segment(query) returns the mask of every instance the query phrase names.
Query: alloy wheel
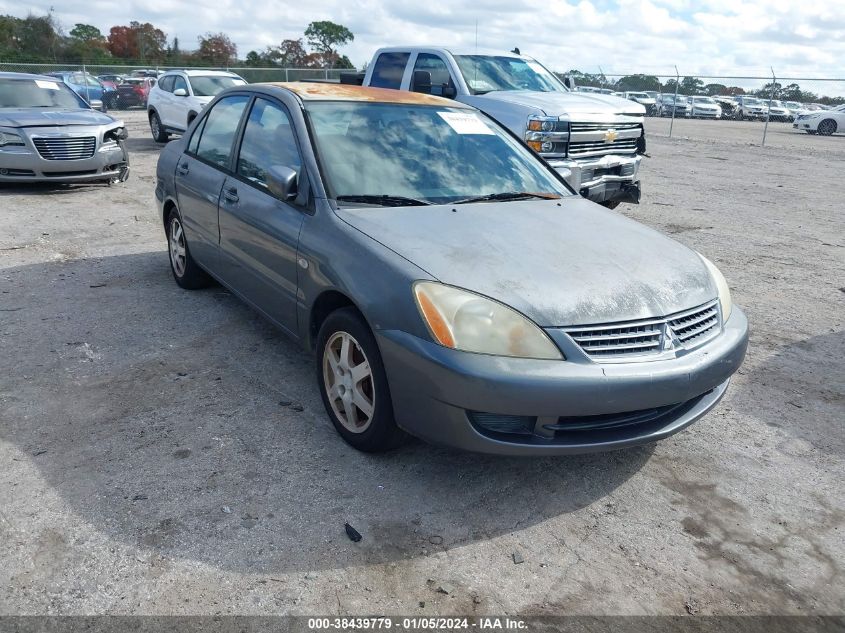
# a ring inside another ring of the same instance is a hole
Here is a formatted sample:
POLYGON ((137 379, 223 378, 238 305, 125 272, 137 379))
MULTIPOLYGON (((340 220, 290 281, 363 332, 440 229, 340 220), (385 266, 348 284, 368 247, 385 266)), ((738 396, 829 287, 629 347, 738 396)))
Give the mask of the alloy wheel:
POLYGON ((184 231, 178 218, 174 217, 171 221, 170 226, 169 248, 171 263, 174 271, 177 277, 183 277, 186 267, 186 249, 184 231))
POLYGON ((347 332, 338 331, 331 336, 324 347, 323 356, 323 381, 331 408, 340 423, 352 433, 362 433, 370 427, 375 411, 375 386, 372 369, 363 349, 356 339, 347 332))

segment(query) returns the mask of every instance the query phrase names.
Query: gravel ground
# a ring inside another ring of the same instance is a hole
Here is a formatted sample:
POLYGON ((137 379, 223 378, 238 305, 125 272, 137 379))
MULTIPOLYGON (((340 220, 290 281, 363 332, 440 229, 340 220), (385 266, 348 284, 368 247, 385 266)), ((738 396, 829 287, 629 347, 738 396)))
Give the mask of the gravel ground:
POLYGON ((643 203, 619 211, 670 234, 716 261, 730 281, 735 301, 747 311, 752 330, 749 355, 721 406, 689 429, 657 445, 609 454, 550 459, 506 459, 473 455, 417 443, 385 456, 356 454, 339 439, 322 410, 310 358, 222 288, 186 293, 173 284, 153 200, 154 170, 159 147, 150 140, 142 112, 128 112, 133 173, 125 185, 0 189, 0 553, 0 614, 445 614, 760 614, 841 614, 845 609, 843 569, 845 442, 845 225, 841 192, 845 139, 794 134, 786 124, 771 124, 766 148, 759 148, 762 123, 677 121, 670 140, 667 120, 650 120, 643 203), (364 536, 356 545, 343 532, 347 520, 364 536))

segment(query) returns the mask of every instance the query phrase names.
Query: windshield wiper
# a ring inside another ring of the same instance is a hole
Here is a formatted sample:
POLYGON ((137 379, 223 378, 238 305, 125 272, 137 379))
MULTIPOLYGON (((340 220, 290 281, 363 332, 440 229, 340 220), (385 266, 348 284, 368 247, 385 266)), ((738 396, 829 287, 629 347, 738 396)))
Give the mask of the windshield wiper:
POLYGON ((478 202, 496 201, 523 200, 532 198, 549 199, 558 199, 562 196, 552 193, 524 192, 510 191, 512 192, 505 192, 495 193, 462 199, 454 202, 451 204, 462 204, 478 202))
POLYGON ((358 202, 368 204, 373 204, 383 206, 411 206, 430 205, 433 203, 409 197, 390 195, 378 195, 360 194, 358 195, 343 195, 335 197, 338 202, 358 202))

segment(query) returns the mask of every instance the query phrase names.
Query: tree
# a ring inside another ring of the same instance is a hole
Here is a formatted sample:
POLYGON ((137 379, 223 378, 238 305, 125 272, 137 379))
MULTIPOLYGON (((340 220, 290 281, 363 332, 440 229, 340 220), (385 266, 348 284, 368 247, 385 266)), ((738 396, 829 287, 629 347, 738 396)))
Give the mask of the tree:
POLYGON ((195 57, 200 61, 210 64, 220 66, 226 66, 230 65, 237 60, 237 48, 227 35, 221 32, 216 34, 208 33, 203 36, 198 37, 199 47, 195 57))
POLYGON ((635 74, 620 78, 617 82, 618 89, 621 91, 659 91, 661 86, 659 79, 655 76, 640 74, 635 74))
POLYGON ((316 21, 310 23, 304 33, 309 43, 321 57, 325 65, 336 66, 341 59, 336 49, 354 40, 354 35, 350 30, 343 26, 330 21, 316 21))
POLYGON ((728 94, 726 85, 718 83, 712 83, 704 85, 704 90, 708 96, 716 96, 728 94))
POLYGON ((77 23, 70 32, 65 57, 70 60, 83 62, 98 61, 102 61, 108 58, 107 44, 105 38, 98 28, 91 25, 77 23))
POLYGON ((686 95, 696 95, 701 94, 704 90, 704 83, 702 80, 695 77, 685 77, 681 80, 679 93, 680 92, 686 95))
POLYGON ((152 61, 162 61, 166 55, 167 38, 164 32, 149 23, 141 23, 133 21, 127 26, 113 26, 110 30, 107 40, 107 46, 113 56, 129 60, 152 61))

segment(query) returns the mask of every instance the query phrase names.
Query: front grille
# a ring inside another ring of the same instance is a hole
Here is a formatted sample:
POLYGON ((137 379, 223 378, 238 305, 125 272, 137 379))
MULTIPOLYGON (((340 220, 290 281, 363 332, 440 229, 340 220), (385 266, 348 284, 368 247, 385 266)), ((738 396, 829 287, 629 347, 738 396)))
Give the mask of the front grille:
POLYGON ((667 317, 599 325, 567 327, 563 329, 589 357, 600 359, 655 354, 673 349, 684 348, 688 349, 698 346, 718 334, 720 327, 718 301, 714 300, 694 309, 674 314, 667 317))
POLYGON ((567 332, 589 356, 599 356, 644 353, 659 350, 663 334, 663 321, 651 321, 580 328, 567 328, 567 332))
POLYGON ((674 316, 668 320, 668 324, 677 340, 685 346, 690 346, 707 340, 718 332, 719 318, 717 302, 715 301, 705 306, 674 316))
POLYGON ((599 131, 603 132, 610 129, 613 129, 617 131, 624 130, 639 130, 641 124, 637 123, 614 123, 592 122, 574 122, 570 124, 572 132, 589 132, 599 131))
POLYGON ((637 148, 637 143, 636 139, 620 139, 612 142, 602 141, 593 141, 571 142, 569 148, 569 157, 592 156, 621 153, 634 153, 637 148))
POLYGON ((568 150, 568 156, 572 158, 597 157, 612 154, 634 154, 637 150, 637 141, 642 134, 642 125, 638 122, 571 122, 570 127, 570 140, 568 150))
POLYGON ((78 160, 90 158, 94 155, 96 144, 96 137, 91 136, 87 137, 53 138, 45 137, 32 139, 40 156, 47 160, 78 160))

